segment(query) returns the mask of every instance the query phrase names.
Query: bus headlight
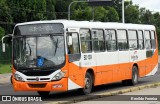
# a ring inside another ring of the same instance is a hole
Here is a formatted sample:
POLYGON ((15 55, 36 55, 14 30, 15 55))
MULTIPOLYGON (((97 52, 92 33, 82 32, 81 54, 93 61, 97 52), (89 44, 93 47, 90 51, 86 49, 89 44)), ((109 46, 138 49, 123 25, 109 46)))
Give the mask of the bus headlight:
POLYGON ((58 80, 62 79, 65 75, 65 72, 60 71, 60 72, 55 75, 52 79, 53 80, 58 80))
POLYGON ((18 74, 14 74, 15 79, 18 81, 24 81, 24 79, 18 74))

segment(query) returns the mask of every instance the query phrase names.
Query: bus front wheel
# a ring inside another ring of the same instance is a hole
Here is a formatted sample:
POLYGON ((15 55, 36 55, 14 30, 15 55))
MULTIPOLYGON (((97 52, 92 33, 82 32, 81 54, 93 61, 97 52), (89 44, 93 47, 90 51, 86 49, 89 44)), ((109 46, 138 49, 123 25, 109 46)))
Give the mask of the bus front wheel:
POLYGON ((81 90, 82 94, 86 95, 90 93, 91 92, 93 83, 92 76, 88 71, 85 76, 85 84, 84 88, 81 89, 82 91, 81 90))
POLYGON ((37 92, 41 97, 45 97, 49 95, 50 91, 37 91, 37 92))

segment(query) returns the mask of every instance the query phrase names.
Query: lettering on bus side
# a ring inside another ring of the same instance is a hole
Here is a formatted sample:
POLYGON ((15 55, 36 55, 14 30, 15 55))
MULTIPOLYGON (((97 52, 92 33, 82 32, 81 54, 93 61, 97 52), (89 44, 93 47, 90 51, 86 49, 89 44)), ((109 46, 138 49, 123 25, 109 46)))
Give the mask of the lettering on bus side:
POLYGON ((92 55, 84 55, 84 60, 92 60, 92 55))

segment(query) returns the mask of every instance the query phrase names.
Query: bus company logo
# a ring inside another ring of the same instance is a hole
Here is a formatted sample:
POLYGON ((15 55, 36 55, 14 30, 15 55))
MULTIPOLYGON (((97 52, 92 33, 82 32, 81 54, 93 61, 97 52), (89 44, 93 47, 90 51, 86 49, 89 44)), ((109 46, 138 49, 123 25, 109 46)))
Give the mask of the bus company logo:
POLYGON ((137 52, 136 50, 132 56, 131 54, 131 58, 133 62, 134 61, 138 60, 138 57, 137 52))
POLYGON ((36 77, 36 81, 39 81, 41 79, 38 77, 36 77))

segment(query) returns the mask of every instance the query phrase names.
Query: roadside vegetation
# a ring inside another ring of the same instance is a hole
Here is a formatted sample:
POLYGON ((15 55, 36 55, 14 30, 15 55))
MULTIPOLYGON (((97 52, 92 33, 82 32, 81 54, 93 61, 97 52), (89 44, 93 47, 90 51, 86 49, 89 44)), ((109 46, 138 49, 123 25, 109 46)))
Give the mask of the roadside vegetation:
POLYGON ((9 73, 11 72, 11 66, 10 68, 11 64, 0 64, 0 74, 9 73))

